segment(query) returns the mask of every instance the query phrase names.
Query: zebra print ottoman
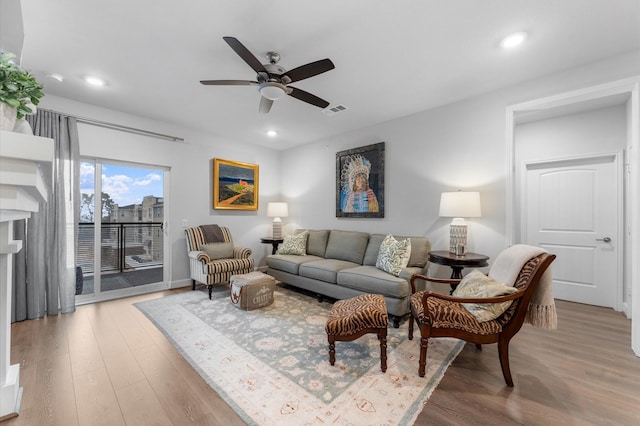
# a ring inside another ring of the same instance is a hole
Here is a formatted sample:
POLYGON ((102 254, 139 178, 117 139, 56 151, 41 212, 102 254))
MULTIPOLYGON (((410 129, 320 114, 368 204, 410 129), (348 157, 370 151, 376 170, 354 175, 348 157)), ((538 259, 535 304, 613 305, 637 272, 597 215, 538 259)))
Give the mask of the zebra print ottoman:
POLYGON ((377 294, 365 294, 349 299, 337 301, 332 308, 325 329, 328 337, 329 347, 329 357, 331 366, 335 364, 335 341, 351 341, 369 333, 376 333, 380 342, 381 360, 381 371, 386 373, 387 365, 387 345, 386 341, 388 322, 388 316, 384 296, 377 294))

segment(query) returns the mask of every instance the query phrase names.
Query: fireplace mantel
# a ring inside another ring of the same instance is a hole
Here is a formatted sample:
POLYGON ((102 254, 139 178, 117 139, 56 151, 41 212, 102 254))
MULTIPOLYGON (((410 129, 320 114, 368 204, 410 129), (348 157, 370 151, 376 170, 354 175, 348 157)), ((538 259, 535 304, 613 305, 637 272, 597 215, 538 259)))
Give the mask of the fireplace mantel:
POLYGON ((54 144, 52 139, 33 136, 28 134, 0 131, 0 421, 18 415, 22 391, 19 382, 19 364, 10 365, 11 329, 11 315, 13 255, 22 249, 22 241, 13 240, 13 221, 28 218, 33 212, 37 212, 41 203, 46 203, 51 180, 51 169, 54 153, 54 144))

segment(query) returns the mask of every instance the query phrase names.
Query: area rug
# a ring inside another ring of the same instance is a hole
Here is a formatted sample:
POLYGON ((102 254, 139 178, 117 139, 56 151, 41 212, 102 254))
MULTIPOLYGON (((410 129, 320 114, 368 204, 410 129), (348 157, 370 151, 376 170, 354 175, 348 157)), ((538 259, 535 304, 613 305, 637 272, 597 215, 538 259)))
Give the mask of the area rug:
POLYGON ((191 291, 135 304, 164 334, 207 383, 227 402, 248 425, 306 425, 319 424, 408 425, 413 423, 450 364, 461 350, 465 342, 454 339, 432 339, 429 345, 426 377, 418 377, 419 338, 407 340, 407 320, 397 329, 390 326, 388 333, 388 368, 385 374, 380 371, 380 344, 374 334, 365 335, 354 342, 336 342, 336 362, 334 366, 329 365, 328 344, 324 328, 332 303, 320 302, 306 294, 278 285, 273 305, 253 311, 242 311, 231 303, 226 289, 218 287, 210 301, 205 291, 191 291))

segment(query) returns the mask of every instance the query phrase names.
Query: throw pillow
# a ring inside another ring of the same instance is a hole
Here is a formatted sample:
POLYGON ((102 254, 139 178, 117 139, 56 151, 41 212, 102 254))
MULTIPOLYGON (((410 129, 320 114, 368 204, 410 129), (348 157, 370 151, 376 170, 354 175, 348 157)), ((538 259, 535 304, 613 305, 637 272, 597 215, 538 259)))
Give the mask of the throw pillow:
POLYGON ((376 262, 376 267, 395 276, 399 276, 402 269, 406 268, 411 254, 411 243, 409 238, 399 241, 398 241, 391 235, 387 235, 380 245, 380 248, 376 262))
MULTIPOLYGON (((504 284, 497 281, 478 270, 473 270, 462 279, 452 295, 459 297, 493 297, 512 294, 518 291, 516 288, 504 284)), ((463 303, 463 306, 476 318, 478 322, 486 322, 497 318, 509 308, 513 301, 507 301, 500 303, 463 303)))
POLYGON ((233 258, 233 243, 229 242, 222 243, 210 243, 204 244, 200 246, 200 251, 204 252, 208 255, 211 260, 224 259, 233 258))
POLYGON ((277 254, 290 255, 306 255, 306 249, 307 239, 309 234, 308 230, 296 235, 286 235, 282 244, 277 251, 277 254))

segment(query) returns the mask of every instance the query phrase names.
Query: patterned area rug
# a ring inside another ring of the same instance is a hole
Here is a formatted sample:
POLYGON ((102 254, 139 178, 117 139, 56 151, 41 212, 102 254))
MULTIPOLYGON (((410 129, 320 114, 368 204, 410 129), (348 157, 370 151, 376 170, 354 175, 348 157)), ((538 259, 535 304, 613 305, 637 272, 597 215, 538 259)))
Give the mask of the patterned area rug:
POLYGON ((332 303, 319 303, 315 298, 277 285, 274 304, 258 310, 244 312, 230 303, 227 289, 218 287, 214 291, 213 300, 209 301, 205 291, 191 291, 135 304, 167 337, 213 389, 231 406, 246 423, 257 425, 351 424, 366 425, 408 425, 413 423, 450 364, 463 347, 464 342, 454 339, 432 339, 429 346, 426 377, 418 377, 419 338, 407 340, 407 320, 397 329, 390 327, 388 333, 388 368, 385 374, 381 372, 379 342, 373 333, 351 342, 336 342, 336 365, 330 366, 328 358, 328 344, 324 328, 332 303))

